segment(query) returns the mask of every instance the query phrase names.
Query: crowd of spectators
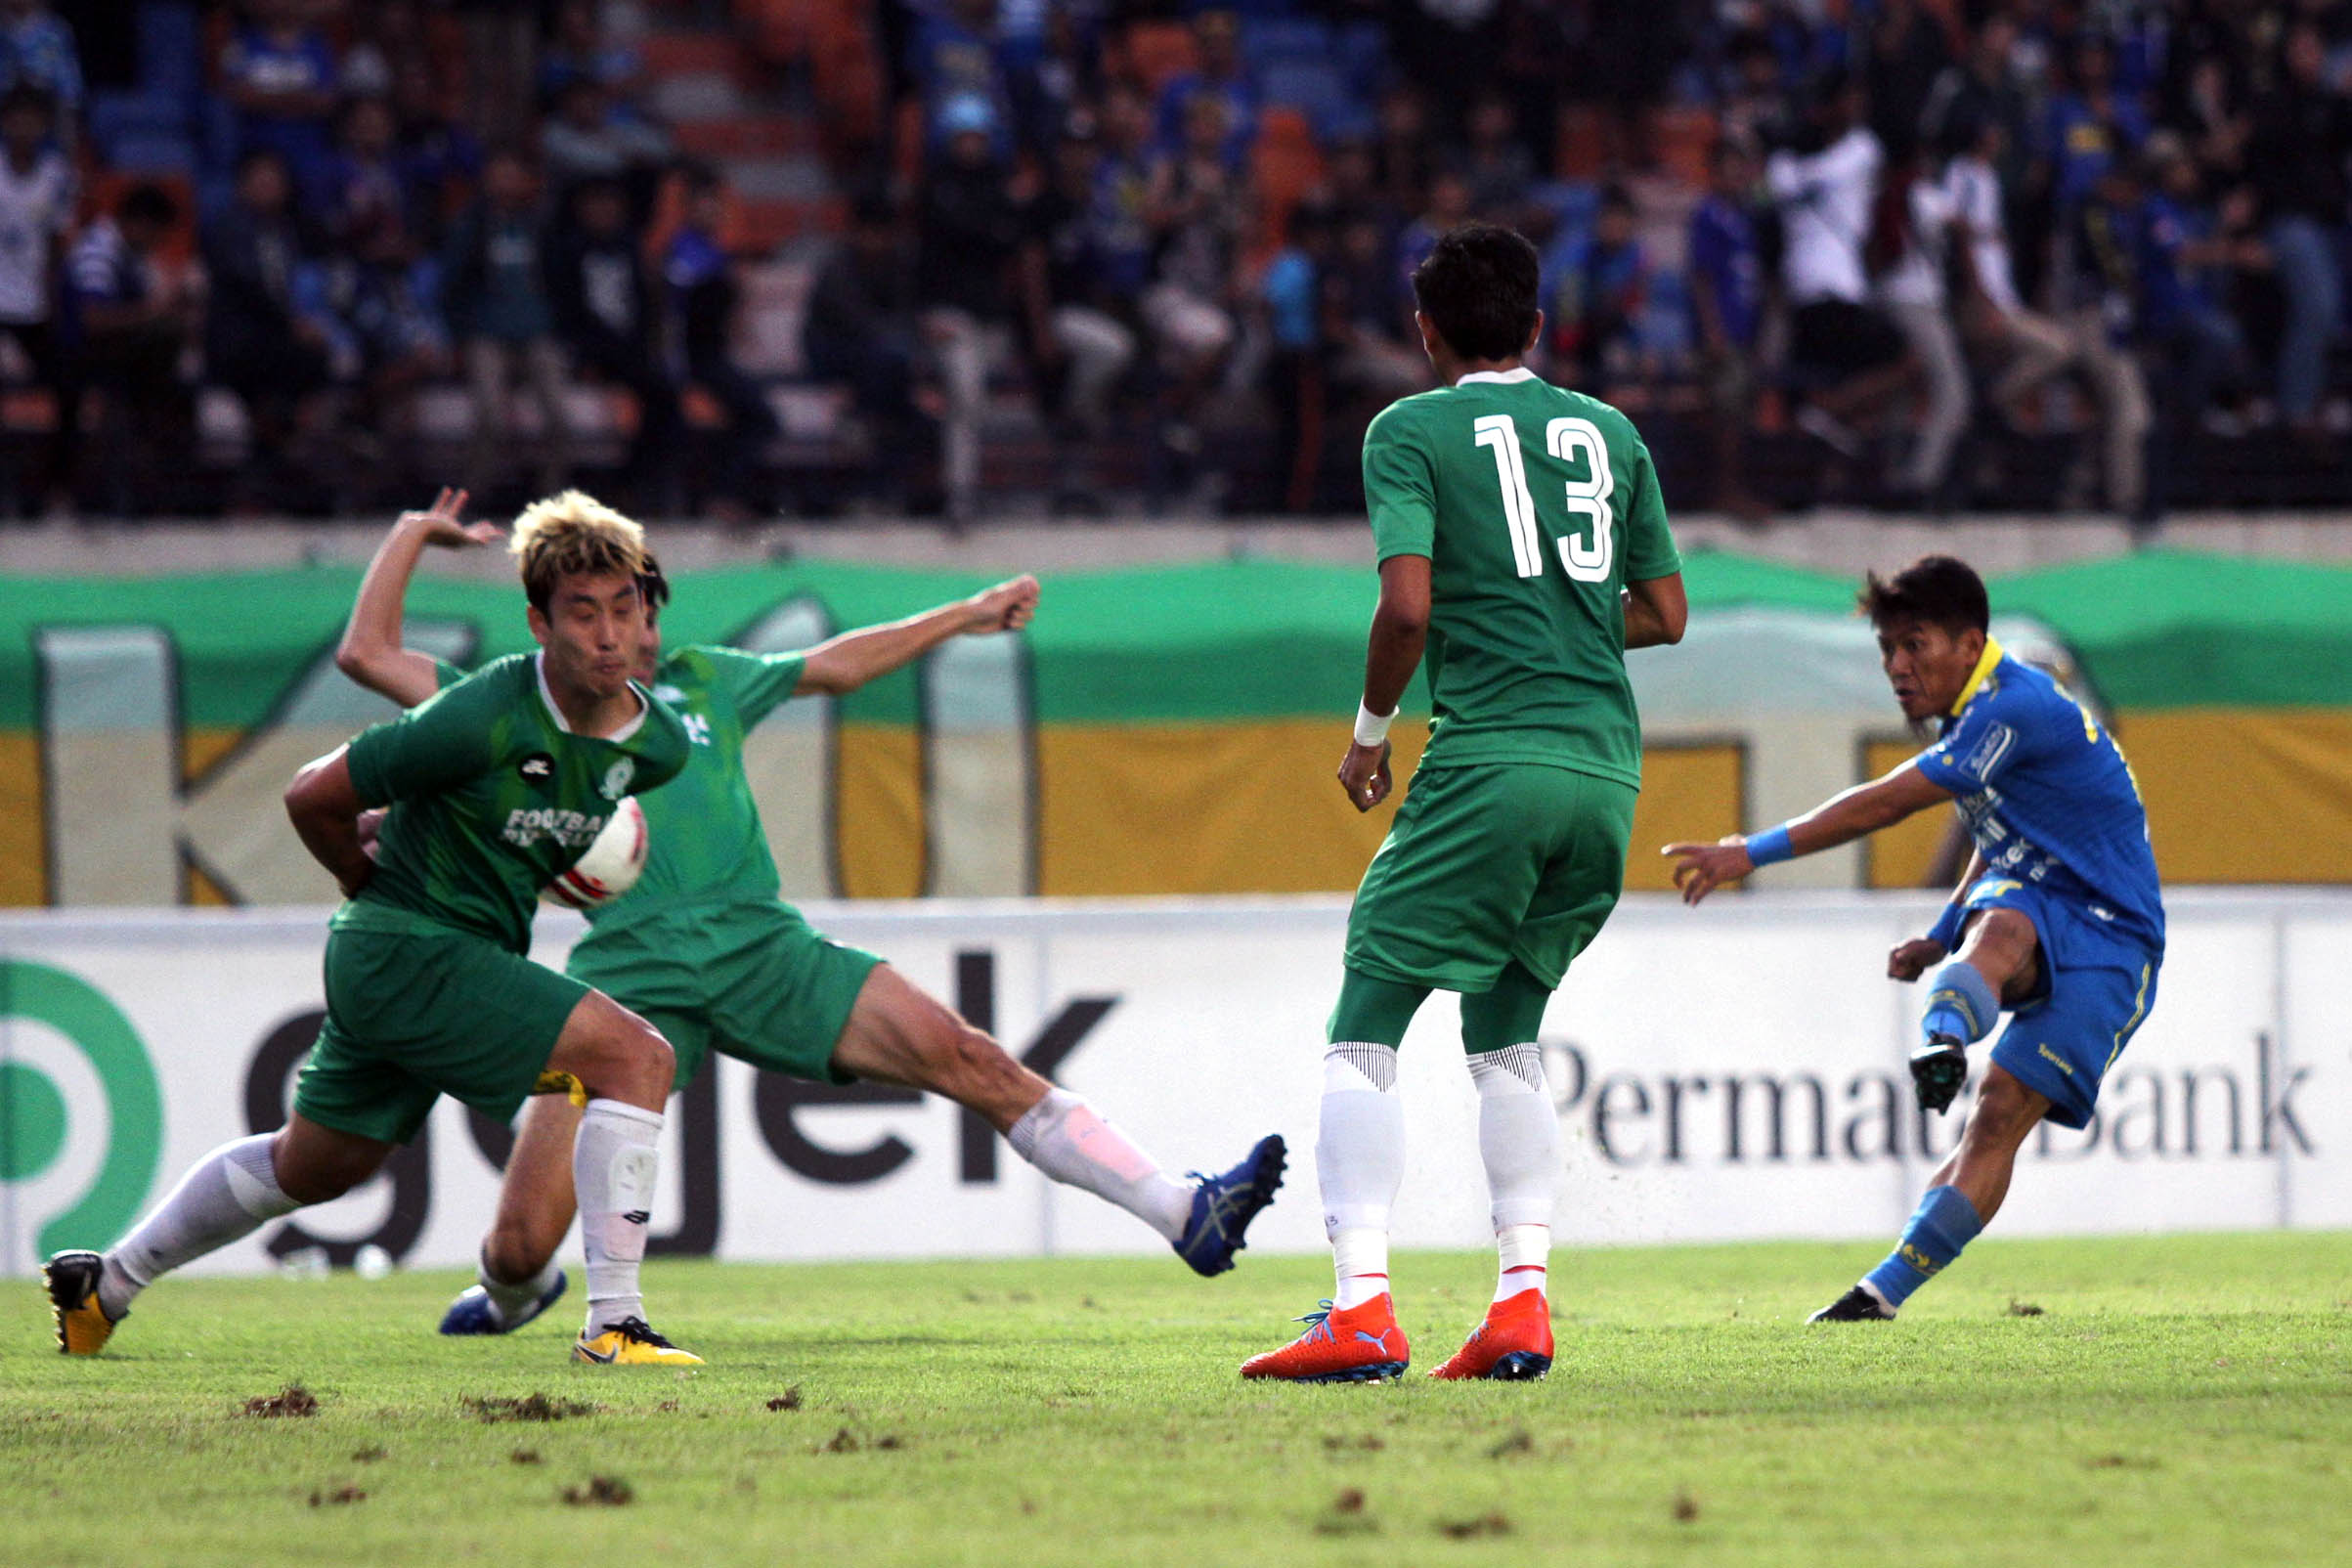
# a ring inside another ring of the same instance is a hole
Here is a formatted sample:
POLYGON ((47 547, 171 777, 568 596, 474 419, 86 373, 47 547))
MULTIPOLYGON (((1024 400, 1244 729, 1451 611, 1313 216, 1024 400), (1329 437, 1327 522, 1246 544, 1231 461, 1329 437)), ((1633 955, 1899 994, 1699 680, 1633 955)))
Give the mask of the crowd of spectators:
MULTIPOLYGON (((880 507, 972 515, 1008 427, 1044 446, 1057 501, 1082 509, 1132 487, 1180 504, 1327 511, 1353 505, 1355 437, 1384 403, 1426 386, 1409 274, 1444 230, 1476 215, 1521 227, 1545 258, 1544 373, 1628 406, 1669 455, 1678 501, 1761 517, 1760 429, 1836 487, 1911 509, 1960 506, 2021 446, 2068 454, 2042 504, 2156 516, 2216 438, 2252 435, 2291 461, 2343 469, 2352 6, 2345 0, 129 0, 70 7, 82 38, 43 0, 0 0, 0 375, 50 393, 45 424, 9 416, 0 506, 171 508, 219 388, 247 432, 225 501, 232 509, 306 509, 413 482, 420 388, 464 386, 472 413, 460 480, 479 490, 556 483, 581 460, 581 388, 603 386, 627 412, 614 485, 637 506, 761 513, 782 502, 771 389, 736 363, 745 256, 726 249, 722 172, 683 157, 653 107, 647 62, 609 20, 759 30, 836 13, 872 63, 880 109, 853 134, 820 134, 838 202, 822 242, 790 253, 806 274, 798 372, 847 401, 850 482, 880 507), (148 167, 185 146, 184 177, 154 181, 109 170, 109 148, 148 167), (82 440, 87 419, 106 420, 103 464, 82 440)), ((834 58, 769 82, 775 102, 832 106, 857 77, 834 58)))

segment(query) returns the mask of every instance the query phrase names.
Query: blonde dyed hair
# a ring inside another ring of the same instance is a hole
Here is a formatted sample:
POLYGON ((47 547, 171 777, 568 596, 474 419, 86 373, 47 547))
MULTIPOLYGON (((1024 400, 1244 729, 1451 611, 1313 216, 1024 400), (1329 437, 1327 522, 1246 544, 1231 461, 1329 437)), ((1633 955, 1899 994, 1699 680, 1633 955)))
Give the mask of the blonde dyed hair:
POLYGON ((533 502, 519 514, 509 542, 530 602, 545 615, 558 581, 565 575, 621 575, 641 578, 648 559, 641 525, 579 490, 568 490, 533 502))

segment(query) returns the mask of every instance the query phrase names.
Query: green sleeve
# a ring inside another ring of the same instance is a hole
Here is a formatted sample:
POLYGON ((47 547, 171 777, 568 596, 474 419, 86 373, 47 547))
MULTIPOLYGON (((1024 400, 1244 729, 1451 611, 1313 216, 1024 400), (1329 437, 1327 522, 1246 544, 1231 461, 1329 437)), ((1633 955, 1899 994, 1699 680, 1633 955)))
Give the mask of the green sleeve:
POLYGON ((1365 438, 1362 466, 1368 512, 1379 562, 1398 555, 1429 555, 1433 552, 1436 512, 1435 482, 1431 453, 1414 428, 1392 409, 1373 421, 1365 438))
POLYGON ((723 646, 695 649, 710 661, 715 682, 729 692, 746 731, 792 695, 801 679, 806 664, 806 653, 754 654, 723 646))
POLYGON ((628 793, 641 794, 657 788, 675 778, 684 767, 690 756, 690 744, 682 721, 674 710, 649 694, 644 694, 648 705, 646 721, 631 749, 636 761, 636 770, 628 793))
POLYGON ((1645 444, 1636 441, 1635 482, 1626 518, 1627 544, 1625 581, 1635 582, 1671 576, 1682 570, 1682 561, 1671 532, 1655 468, 1645 444))
POLYGON ((436 658, 433 661, 436 673, 437 688, 445 690, 457 684, 465 678, 466 672, 447 660, 436 658))
POLYGON ((490 681, 470 679, 447 688, 410 712, 365 731, 350 744, 346 760, 354 786, 364 806, 371 807, 410 798, 447 792, 480 777, 495 765, 499 695, 490 681))

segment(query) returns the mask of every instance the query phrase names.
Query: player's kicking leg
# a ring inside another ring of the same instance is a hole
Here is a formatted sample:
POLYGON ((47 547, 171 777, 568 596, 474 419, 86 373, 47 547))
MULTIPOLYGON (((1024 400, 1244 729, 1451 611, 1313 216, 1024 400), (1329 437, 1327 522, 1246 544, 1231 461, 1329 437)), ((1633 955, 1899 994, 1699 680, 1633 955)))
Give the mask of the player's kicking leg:
POLYGON ((1024 1159, 1057 1182, 1082 1189, 1129 1211, 1156 1231, 1195 1271, 1207 1277, 1229 1269, 1251 1221, 1272 1199, 1282 1181, 1285 1153, 1279 1134, 1261 1139, 1239 1164, 1221 1174, 1174 1179, 1079 1096, 1052 1085, 1010 1056, 996 1041, 883 964, 868 973, 833 1053, 833 1066, 853 1076, 936 1092, 985 1116, 1024 1159))
POLYGON ((569 1281, 556 1256, 575 1214, 573 1168, 575 1139, 584 1114, 565 1094, 541 1094, 528 1101, 502 1176, 496 1219, 479 1251, 477 1284, 461 1292, 447 1310, 438 1330, 445 1335, 473 1335, 510 1332, 537 1319, 563 1294, 569 1281))
POLYGON ((141 1291, 164 1273, 240 1240, 268 1221, 339 1197, 374 1174, 395 1146, 317 1124, 297 1112, 279 1133, 254 1135, 223 1145, 200 1159, 128 1236, 105 1252, 65 1251, 51 1257, 44 1271, 61 1351, 74 1355, 97 1355, 141 1291))
MULTIPOLYGON (((1912 1293, 1955 1259, 1995 1214, 2007 1192, 2018 1149, 2050 1109, 2051 1101, 1997 1065, 1988 1064, 1957 1149, 1936 1174, 1892 1253, 1856 1285, 1808 1322, 1874 1322, 1891 1320, 1912 1293)), ((1922 1041, 1910 1063, 1921 1109, 1939 1111, 1947 1108, 1967 1075, 1965 1048, 1990 1032, 2004 1004, 2015 1006, 2032 995, 2039 981, 2038 941, 2031 920, 2013 908, 1992 908, 1973 917, 1960 953, 1934 974, 1921 1023, 1922 1041)))

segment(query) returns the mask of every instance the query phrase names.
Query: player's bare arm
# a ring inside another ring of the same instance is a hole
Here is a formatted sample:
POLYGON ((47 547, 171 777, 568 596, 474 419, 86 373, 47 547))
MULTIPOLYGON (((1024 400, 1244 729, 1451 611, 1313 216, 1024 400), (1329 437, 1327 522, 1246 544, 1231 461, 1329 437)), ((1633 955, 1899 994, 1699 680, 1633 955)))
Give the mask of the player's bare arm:
POLYGON ((1626 649, 1633 649, 1679 643, 1687 625, 1688 613, 1687 596, 1680 572, 1662 577, 1629 582, 1623 593, 1626 649))
POLYGON ((494 543, 503 536, 499 526, 485 521, 463 522, 466 491, 444 488, 428 510, 403 512, 372 557, 336 654, 337 667, 352 679, 409 709, 424 701, 438 689, 438 674, 432 658, 403 646, 404 600, 418 560, 426 547, 464 548, 494 543))
POLYGON ((1035 576, 1023 574, 971 596, 903 620, 842 633, 808 650, 795 694, 843 695, 909 664, 956 636, 1021 631, 1031 622, 1041 592, 1035 576))
POLYGON ((351 779, 345 746, 301 768, 284 794, 284 803, 290 819, 305 848, 333 876, 346 896, 354 895, 372 874, 375 862, 362 842, 358 823, 364 807, 351 779))
MULTIPOLYGON (((1847 790, 1787 824, 1787 855, 1804 855, 1835 848, 1875 833, 1930 806, 1947 804, 1954 798, 1908 762, 1878 779, 1847 790)), ((1677 860, 1673 877, 1686 904, 1695 905, 1719 886, 1747 876, 1759 864, 1751 853, 1749 836, 1734 834, 1712 845, 1686 842, 1667 845, 1660 852, 1677 860)))
POLYGON ((1355 737, 1342 761, 1337 776, 1350 801, 1360 812, 1369 810, 1386 798, 1392 787, 1386 727, 1395 715, 1424 650, 1431 603, 1431 562, 1425 555, 1395 555, 1380 563, 1380 593, 1369 635, 1364 695, 1355 737))
MULTIPOLYGON (((1906 982, 1914 981, 1929 969, 1949 955, 1943 942, 1931 936, 1906 939, 1895 947, 1890 954, 1888 973, 1890 978, 1906 982)), ((1967 892, 1987 870, 1982 854, 1973 849, 1953 895, 1955 901, 1964 897, 1967 892)))

